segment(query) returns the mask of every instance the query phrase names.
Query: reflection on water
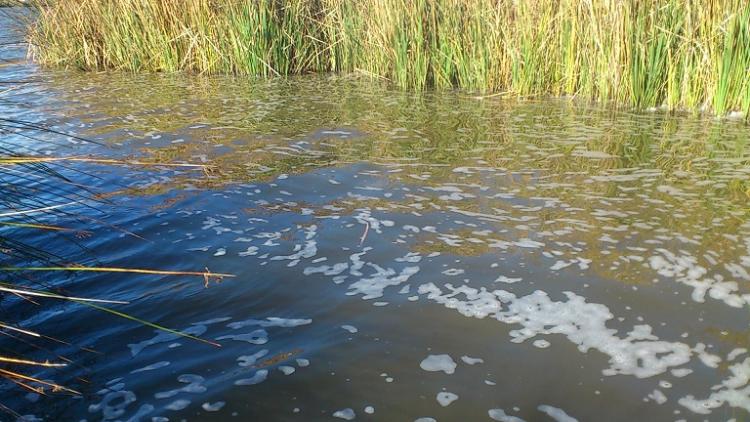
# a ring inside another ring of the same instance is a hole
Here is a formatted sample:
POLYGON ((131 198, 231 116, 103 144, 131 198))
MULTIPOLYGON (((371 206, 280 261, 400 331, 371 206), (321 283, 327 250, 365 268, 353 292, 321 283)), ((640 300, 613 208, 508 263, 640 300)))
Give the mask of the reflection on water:
MULTIPOLYGON (((144 237, 146 242, 108 226, 98 227, 91 238, 77 240, 100 262, 111 266, 222 270, 239 276, 205 288, 200 281, 148 276, 77 275, 47 279, 72 293, 134 302, 118 309, 221 343, 220 349, 119 320, 73 304, 57 304, 22 320, 23 326, 97 350, 96 355, 70 346, 54 346, 81 365, 36 375, 64 381, 85 393, 83 398, 46 397, 7 388, 5 404, 44 420, 455 420, 719 420, 747 418, 750 407, 750 364, 747 329, 750 318, 750 225, 747 218, 748 179, 747 128, 739 123, 608 110, 554 100, 519 102, 475 98, 459 93, 403 94, 376 82, 330 76, 264 81, 218 77, 43 72, 21 61, 0 68, 0 75, 31 75, 41 81, 0 103, 4 114, 42 122, 105 143, 104 147, 75 141, 42 146, 55 156, 95 154, 159 162, 212 162, 216 167, 207 174, 163 168, 130 169, 81 163, 60 170, 97 191, 112 204, 104 211, 107 223, 144 237)), ((89 256, 42 234, 14 229, 19 236, 46 243, 51 251, 83 262, 89 256)), ((16 299, 6 298, 7 312, 27 306, 16 299)), ((80 203, 67 211, 85 215, 93 212, 80 203)), ((29 351, 30 356, 46 359, 44 351, 29 351)), ((50 223, 74 225, 58 216, 50 223)))

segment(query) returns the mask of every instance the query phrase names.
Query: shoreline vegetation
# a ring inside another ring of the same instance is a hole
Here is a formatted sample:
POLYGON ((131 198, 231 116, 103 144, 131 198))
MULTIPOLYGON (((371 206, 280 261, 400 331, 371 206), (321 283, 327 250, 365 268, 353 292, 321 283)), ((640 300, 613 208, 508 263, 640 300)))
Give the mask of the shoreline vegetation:
POLYGON ((111 69, 124 71, 222 73, 268 77, 314 72, 357 72, 388 80, 399 87, 412 90, 458 88, 488 95, 525 96, 569 96, 644 109, 655 108, 747 117, 750 110, 750 4, 743 0, 605 0, 509 1, 485 0, 124 0, 59 0, 43 5, 29 35, 32 56, 43 65, 93 70, 111 69))

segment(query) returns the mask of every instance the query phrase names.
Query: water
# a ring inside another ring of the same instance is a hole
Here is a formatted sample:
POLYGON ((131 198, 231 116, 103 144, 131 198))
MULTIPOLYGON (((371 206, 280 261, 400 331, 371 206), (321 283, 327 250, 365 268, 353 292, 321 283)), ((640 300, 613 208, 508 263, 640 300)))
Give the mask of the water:
MULTIPOLYGON (((747 213, 749 128, 738 122, 612 110, 556 100, 514 102, 494 97, 480 100, 467 93, 408 94, 359 77, 311 76, 266 81, 220 77, 43 71, 15 52, 5 52, 0 79, 32 79, 36 82, 3 95, 0 115, 52 125, 60 131, 98 141, 101 145, 52 134, 34 134, 46 142, 5 134, 3 140, 53 156, 94 156, 142 161, 212 163, 213 171, 71 162, 49 165, 98 196, 37 216, 38 222, 91 232, 89 237, 7 226, 1 232, 82 265, 224 272, 237 275, 205 287, 203 278, 91 273, 25 273, 32 282, 62 288, 67 294, 132 302, 113 309, 220 343, 222 348, 156 331, 140 324, 73 303, 43 299, 40 307, 7 295, 3 299, 3 318, 70 343, 39 342, 76 363, 63 369, 24 372, 82 391, 83 397, 39 396, 6 383, 0 402, 32 420, 212 421, 239 420, 517 420, 564 420, 565 415, 581 420, 743 420, 750 410, 750 357, 748 353, 750 234, 747 213)), ((6 337, 0 346, 37 360, 57 358, 6 337)), ((3 256, 2 265, 35 265, 3 256)))

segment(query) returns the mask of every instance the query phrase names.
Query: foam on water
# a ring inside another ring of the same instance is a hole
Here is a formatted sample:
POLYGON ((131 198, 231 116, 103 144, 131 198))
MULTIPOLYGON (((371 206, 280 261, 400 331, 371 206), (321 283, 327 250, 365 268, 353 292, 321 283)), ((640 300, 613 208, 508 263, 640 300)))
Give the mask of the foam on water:
POLYGON ((225 340, 229 339, 237 341, 241 341, 257 345, 262 345, 268 343, 268 334, 266 330, 262 329, 258 329, 248 333, 239 334, 233 335, 227 335, 221 336, 216 338, 216 340, 225 340))
POLYGON ((488 410, 488 416, 492 419, 496 421, 503 422, 525 422, 524 420, 518 417, 507 415, 505 410, 498 408, 488 410))
MULTIPOLYGON (((131 351, 132 357, 137 355, 146 348, 158 344, 173 341, 181 337, 176 334, 168 333, 161 331, 154 331, 157 333, 153 338, 136 343, 127 345, 131 351)), ((205 333, 207 330, 207 326, 202 324, 193 325, 181 331, 183 333, 198 337, 205 333)))
POLYGON ((459 398, 456 394, 449 392, 441 392, 436 395, 436 400, 442 407, 446 407, 448 406, 459 398))
POLYGON ((206 411, 209 412, 216 412, 220 410, 224 407, 226 403, 222 401, 217 401, 219 402, 211 403, 207 402, 203 403, 201 407, 206 411))
POLYGON ((647 325, 637 325, 623 337, 617 335, 617 330, 605 326, 614 317, 605 305, 586 302, 583 297, 570 292, 563 292, 568 301, 552 301, 546 292, 538 290, 528 295, 519 297, 505 290, 490 291, 463 286, 455 287, 446 283, 446 293, 431 282, 420 286, 419 292, 431 299, 470 317, 484 318, 490 315, 499 321, 508 324, 520 324, 521 328, 510 331, 512 342, 520 343, 540 335, 563 334, 583 352, 594 349, 610 356, 610 367, 602 371, 606 375, 624 374, 644 378, 660 374, 671 368, 688 363, 693 352, 692 348, 684 343, 661 341, 651 333, 651 327, 647 325))
POLYGON ((189 400, 183 399, 177 399, 165 406, 165 409, 169 410, 176 411, 182 410, 188 407, 191 403, 189 400))
POLYGON ((347 331, 352 334, 359 332, 357 331, 359 330, 355 327, 351 325, 342 325, 341 328, 347 331))
POLYGON ((564 410, 548 405, 540 405, 537 409, 542 412, 547 414, 553 419, 558 422, 579 422, 576 418, 569 416, 564 410))
POLYGON ((233 322, 227 325, 227 327, 234 329, 242 328, 247 326, 274 327, 280 327, 291 328, 311 324, 313 319, 301 318, 290 318, 268 317, 264 320, 250 319, 242 321, 233 322))
POLYGON ((697 398, 692 395, 688 395, 678 400, 679 404, 685 407, 695 413, 702 414, 710 414, 712 410, 720 407, 725 404, 735 407, 743 408, 750 411, 750 358, 747 358, 741 362, 730 365, 729 368, 730 375, 719 384, 711 387, 712 392, 705 398, 701 399, 697 398))
POLYGON ((129 373, 133 374, 137 374, 135 373, 150 371, 162 368, 167 366, 170 365, 170 361, 161 361, 150 365, 134 370, 129 373))
POLYGON ((338 410, 333 413, 333 417, 346 420, 353 420, 357 417, 353 409, 349 408, 345 408, 345 409, 338 410))
POLYGON ((258 384, 266 380, 268 374, 268 370, 264 369, 259 369, 252 377, 236 380, 233 385, 243 386, 252 385, 258 384))
POLYGON ((450 355, 444 354, 439 355, 430 355, 425 358, 420 364, 421 368, 426 371, 433 372, 441 371, 449 375, 454 373, 457 365, 451 357, 450 355))
POLYGON ((461 357, 461 360, 465 363, 469 365, 472 365, 484 363, 484 360, 480 358, 473 358, 465 355, 461 357))

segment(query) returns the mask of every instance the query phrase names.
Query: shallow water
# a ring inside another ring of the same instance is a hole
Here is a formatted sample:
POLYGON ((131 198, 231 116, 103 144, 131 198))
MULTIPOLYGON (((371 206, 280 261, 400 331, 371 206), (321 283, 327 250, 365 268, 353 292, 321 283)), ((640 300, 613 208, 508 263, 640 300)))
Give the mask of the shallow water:
MULTIPOLYGON (((41 396, 5 384, 0 402, 33 420, 212 421, 239 420, 516 420, 744 420, 750 410, 750 356, 747 351, 750 296, 750 226, 747 215, 749 128, 738 122, 612 110, 557 100, 515 102, 496 98, 480 100, 465 92, 409 94, 357 77, 312 76, 266 81, 219 77, 42 71, 13 52, 4 53, 0 79, 37 81, 2 96, 0 115, 37 122, 101 143, 85 143, 71 137, 37 134, 45 143, 7 134, 2 141, 55 156, 93 155, 153 162, 207 162, 216 166, 211 173, 168 167, 131 167, 77 163, 51 166, 98 196, 64 206, 64 212, 37 215, 39 222, 92 232, 88 238, 4 226, 0 231, 79 264, 233 273, 238 277, 205 286, 201 278, 84 273, 28 276, 73 295, 130 301, 112 308, 222 344, 221 348, 163 333, 80 305, 50 301, 37 308, 15 297, 3 297, 3 311, 25 328, 65 340, 73 345, 46 344, 77 363, 63 369, 32 372, 84 392, 83 397, 41 396)), ((37 361, 55 357, 43 351, 20 349, 37 361)), ((24 347, 6 337, 0 343, 4 351, 24 347)), ((3 265, 34 265, 1 257, 3 265)))

